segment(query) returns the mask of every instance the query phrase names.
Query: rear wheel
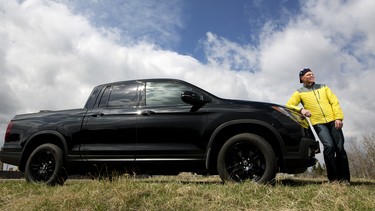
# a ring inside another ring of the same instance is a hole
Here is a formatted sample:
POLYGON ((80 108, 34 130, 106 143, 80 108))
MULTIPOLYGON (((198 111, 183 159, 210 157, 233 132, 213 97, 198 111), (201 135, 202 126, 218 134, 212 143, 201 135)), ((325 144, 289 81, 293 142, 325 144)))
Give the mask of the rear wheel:
POLYGON ((41 183, 49 185, 63 185, 67 178, 67 175, 63 167, 63 153, 61 149, 57 146, 53 144, 43 144, 35 149, 31 154, 27 161, 26 166, 25 173, 26 181, 32 183, 41 183))
POLYGON ((277 168, 276 157, 270 144, 260 136, 248 133, 242 133, 234 136, 227 141, 220 150, 218 157, 217 167, 220 176, 223 181, 238 182, 249 180, 259 183, 273 183, 277 172, 277 168))

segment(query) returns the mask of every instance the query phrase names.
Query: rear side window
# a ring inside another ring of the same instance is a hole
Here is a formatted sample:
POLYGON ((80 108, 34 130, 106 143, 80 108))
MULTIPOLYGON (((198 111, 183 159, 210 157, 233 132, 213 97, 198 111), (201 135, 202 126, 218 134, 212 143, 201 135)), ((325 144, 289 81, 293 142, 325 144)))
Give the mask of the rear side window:
POLYGON ((116 85, 108 86, 103 90, 100 100, 98 104, 98 107, 123 107, 132 108, 140 105, 144 105, 145 93, 144 83, 138 82, 132 82, 134 83, 120 84, 116 85))
POLYGON ((99 103, 99 107, 105 107, 107 106, 108 98, 110 94, 112 88, 110 87, 112 86, 107 86, 109 87, 106 87, 103 93, 99 103))

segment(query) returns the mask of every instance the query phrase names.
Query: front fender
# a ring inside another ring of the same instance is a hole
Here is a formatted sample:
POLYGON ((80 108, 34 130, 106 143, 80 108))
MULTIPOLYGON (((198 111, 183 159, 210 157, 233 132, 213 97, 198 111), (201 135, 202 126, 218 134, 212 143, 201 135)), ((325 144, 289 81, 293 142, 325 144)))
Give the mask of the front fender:
MULTIPOLYGON (((229 127, 232 127, 238 125, 249 125, 249 128, 254 127, 261 127, 261 128, 266 130, 272 137, 275 137, 276 141, 277 147, 281 147, 280 148, 281 153, 285 152, 285 145, 281 136, 277 130, 271 125, 263 121, 254 119, 241 119, 239 120, 234 120, 226 122, 220 125, 215 129, 210 138, 208 143, 206 157, 206 168, 208 171, 211 167, 210 164, 212 159, 215 159, 211 156, 214 156, 212 152, 212 150, 215 140, 217 140, 220 135, 222 131, 229 127)), ((245 130, 241 132, 251 132, 251 130, 245 130)), ((274 149, 275 146, 275 142, 273 142, 274 144, 271 144, 274 149)), ((251 133, 256 133, 256 131, 255 131, 251 133)))

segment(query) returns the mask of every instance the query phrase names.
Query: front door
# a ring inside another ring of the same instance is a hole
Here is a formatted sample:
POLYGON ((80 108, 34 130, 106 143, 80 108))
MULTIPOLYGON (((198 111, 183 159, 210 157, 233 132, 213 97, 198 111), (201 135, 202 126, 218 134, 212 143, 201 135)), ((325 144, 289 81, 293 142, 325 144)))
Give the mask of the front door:
POLYGON ((179 166, 183 170, 189 170, 185 168, 197 169, 197 165, 204 167, 204 161, 203 161, 206 145, 202 140, 203 132, 206 126, 206 111, 204 107, 196 111, 192 111, 192 105, 186 103, 181 100, 181 93, 184 91, 192 91, 192 88, 174 81, 159 81, 155 82, 146 82, 146 95, 145 106, 139 109, 139 117, 137 127, 137 144, 136 163, 140 166, 147 166, 147 170, 151 167, 156 167, 158 171, 178 170, 179 166))

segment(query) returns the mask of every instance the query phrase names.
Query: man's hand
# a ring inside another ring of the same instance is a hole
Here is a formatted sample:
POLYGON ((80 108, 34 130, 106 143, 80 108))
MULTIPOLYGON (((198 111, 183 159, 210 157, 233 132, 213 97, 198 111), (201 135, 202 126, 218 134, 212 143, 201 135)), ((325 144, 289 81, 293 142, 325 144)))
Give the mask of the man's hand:
POLYGON ((337 129, 341 129, 343 127, 343 123, 342 120, 335 120, 335 128, 337 129))
POLYGON ((310 111, 305 109, 301 109, 301 114, 305 117, 310 117, 311 116, 311 112, 310 111))

